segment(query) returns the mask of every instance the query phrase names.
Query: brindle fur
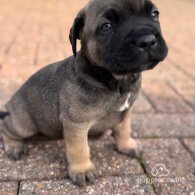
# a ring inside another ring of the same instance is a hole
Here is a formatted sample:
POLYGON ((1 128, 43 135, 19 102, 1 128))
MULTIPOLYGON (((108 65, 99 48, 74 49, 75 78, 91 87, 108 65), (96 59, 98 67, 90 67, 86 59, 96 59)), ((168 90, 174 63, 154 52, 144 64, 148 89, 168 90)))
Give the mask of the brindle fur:
POLYGON ((131 131, 130 124, 130 108, 138 96, 141 86, 141 71, 152 68, 160 61, 164 59, 167 53, 166 45, 162 37, 159 24, 155 22, 148 16, 144 15, 149 5, 153 6, 151 2, 142 0, 126 0, 122 1, 118 0, 91 0, 79 13, 73 24, 70 34, 70 39, 72 46, 74 55, 62 61, 47 66, 36 73, 20 88, 6 105, 7 113, 2 113, 3 123, 3 136, 5 151, 11 158, 18 159, 26 150, 23 144, 23 140, 31 136, 41 133, 47 136, 63 135, 66 146, 66 153, 69 165, 69 175, 74 183, 83 186, 86 182, 93 183, 95 178, 94 166, 90 159, 90 150, 88 144, 88 134, 95 134, 106 131, 108 129, 112 129, 115 137, 118 151, 127 154, 132 155, 137 148, 137 144, 130 136, 131 131), (128 48, 130 54, 126 55, 127 50, 126 45, 124 50, 124 44, 128 41, 132 45, 132 40, 138 40, 139 28, 141 28, 142 33, 153 32, 158 36, 158 44, 155 50, 151 50, 151 57, 143 57, 142 53, 138 56, 133 57, 133 53, 137 46, 133 45, 134 49, 128 48), (120 20, 115 28, 115 32, 112 36, 112 40, 98 31, 100 21, 105 20, 106 17, 114 17, 113 13, 105 14, 110 9, 118 13, 120 20), (129 104, 130 102, 130 107, 124 111, 119 110, 126 100, 130 92, 129 104), (78 53, 76 50, 76 43, 77 39, 81 39, 81 49, 78 53), (152 65, 143 65, 147 62, 152 62, 152 65), (137 23, 132 22, 132 18, 136 19, 137 23), (116 57, 120 54, 120 58, 116 57))

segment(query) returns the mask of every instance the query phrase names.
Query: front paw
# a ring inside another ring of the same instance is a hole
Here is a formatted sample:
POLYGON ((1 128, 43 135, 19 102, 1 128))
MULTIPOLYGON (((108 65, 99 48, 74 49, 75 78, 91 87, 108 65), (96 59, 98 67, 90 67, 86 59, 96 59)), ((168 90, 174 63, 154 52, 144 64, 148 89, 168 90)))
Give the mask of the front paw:
POLYGON ((96 174, 93 164, 90 164, 90 165, 86 167, 87 166, 83 166, 83 168, 80 164, 79 167, 75 168, 69 168, 69 176, 74 184, 78 185, 79 186, 83 186, 87 184, 93 184, 95 180, 96 176, 96 174))
POLYGON ((120 153, 125 154, 131 157, 137 157, 137 158, 142 156, 142 150, 141 145, 137 143, 134 139, 130 138, 129 139, 122 142, 118 142, 117 145, 117 151, 120 153))

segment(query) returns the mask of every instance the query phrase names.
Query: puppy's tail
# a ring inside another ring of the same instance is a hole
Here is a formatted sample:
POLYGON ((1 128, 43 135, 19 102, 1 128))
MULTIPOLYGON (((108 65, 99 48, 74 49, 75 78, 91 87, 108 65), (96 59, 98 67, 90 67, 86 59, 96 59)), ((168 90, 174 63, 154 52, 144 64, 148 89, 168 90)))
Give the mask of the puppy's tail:
POLYGON ((5 117, 9 115, 9 113, 8 112, 4 112, 0 111, 0 119, 4 119, 5 117))

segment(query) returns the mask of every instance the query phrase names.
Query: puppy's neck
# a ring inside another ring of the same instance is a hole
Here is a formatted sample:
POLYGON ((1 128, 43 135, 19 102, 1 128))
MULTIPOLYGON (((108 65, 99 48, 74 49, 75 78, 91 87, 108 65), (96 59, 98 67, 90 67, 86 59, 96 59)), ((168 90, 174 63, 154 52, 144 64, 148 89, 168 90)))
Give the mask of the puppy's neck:
POLYGON ((118 92, 121 94, 125 93, 129 90, 129 86, 135 82, 139 79, 140 74, 130 74, 123 76, 118 75, 114 75, 106 69, 102 67, 98 66, 93 63, 85 56, 80 52, 78 52, 76 59, 76 67, 77 77, 79 78, 80 82, 86 85, 90 85, 90 86, 105 90, 106 89, 112 91, 118 92))

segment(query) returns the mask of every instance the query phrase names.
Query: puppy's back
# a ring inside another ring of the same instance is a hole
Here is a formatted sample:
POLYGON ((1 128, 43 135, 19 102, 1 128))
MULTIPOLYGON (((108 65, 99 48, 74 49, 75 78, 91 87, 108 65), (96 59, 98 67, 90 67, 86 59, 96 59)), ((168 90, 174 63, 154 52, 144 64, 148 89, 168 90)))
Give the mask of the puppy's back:
MULTIPOLYGON (((59 91, 64 82, 67 78, 69 74, 68 72, 70 68, 72 60, 67 60, 66 60, 55 63, 47 66, 43 68, 30 77, 14 95, 11 99, 6 105, 7 110, 11 113, 12 120, 7 123, 13 123, 13 121, 17 121, 17 123, 24 123, 24 119, 35 126, 36 126, 36 131, 41 132, 49 136, 55 134, 62 129, 61 124, 59 120, 59 91)), ((19 124, 20 128, 24 124, 19 124)), ((24 127, 29 127, 26 123, 24 127)), ((19 131, 19 129, 14 129, 14 131, 19 131)), ((15 124, 11 125, 15 127, 15 124)))

